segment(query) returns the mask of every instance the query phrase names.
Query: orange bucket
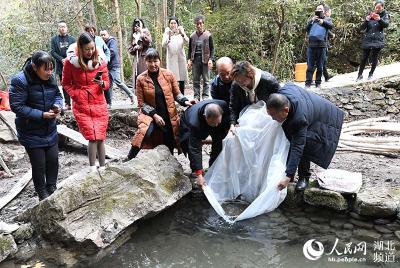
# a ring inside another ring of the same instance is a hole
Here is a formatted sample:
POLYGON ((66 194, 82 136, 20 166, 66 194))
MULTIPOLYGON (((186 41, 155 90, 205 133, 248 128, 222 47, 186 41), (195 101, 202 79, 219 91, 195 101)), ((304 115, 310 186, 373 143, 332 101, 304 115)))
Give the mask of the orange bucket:
MULTIPOLYGON (((298 63, 296 64, 295 65, 295 81, 298 82, 302 82, 306 81, 306 75, 307 67, 307 63, 298 63)), ((316 71, 315 69, 313 76, 313 80, 317 79, 316 78, 316 71)))
POLYGON ((0 110, 10 111, 9 94, 7 87, 7 85, 6 81, 1 73, 0 72, 0 76, 5 86, 5 88, 4 89, 0 88, 0 110))

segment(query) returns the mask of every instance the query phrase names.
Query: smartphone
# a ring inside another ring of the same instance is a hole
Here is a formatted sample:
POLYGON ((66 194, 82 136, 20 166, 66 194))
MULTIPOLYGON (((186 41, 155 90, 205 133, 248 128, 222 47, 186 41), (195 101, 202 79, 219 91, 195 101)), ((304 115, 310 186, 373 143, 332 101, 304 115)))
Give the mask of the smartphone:
POLYGON ((95 80, 101 80, 101 77, 103 73, 104 72, 101 71, 97 72, 97 73, 94 79, 95 80))
POLYGON ((317 10, 316 12, 315 10, 315 15, 319 17, 320 18, 322 18, 323 14, 323 11, 317 10))

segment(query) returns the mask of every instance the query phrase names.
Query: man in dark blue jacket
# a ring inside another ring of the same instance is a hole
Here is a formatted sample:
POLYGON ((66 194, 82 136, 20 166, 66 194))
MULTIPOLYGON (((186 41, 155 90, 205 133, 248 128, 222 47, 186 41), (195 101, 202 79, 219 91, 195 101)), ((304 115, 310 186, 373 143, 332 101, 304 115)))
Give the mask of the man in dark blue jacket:
POLYGON ((299 179, 296 186, 296 190, 303 190, 308 186, 308 182, 310 175, 310 161, 326 169, 329 165, 335 153, 338 144, 344 117, 344 112, 327 100, 314 93, 307 91, 289 82, 276 93, 270 96, 267 102, 267 110, 273 119, 281 123, 286 136, 290 142, 290 148, 286 168, 286 177, 282 180, 278 186, 280 190, 286 187, 289 182, 293 180, 297 167, 299 179))
POLYGON ((308 23, 306 28, 309 39, 308 38, 309 42, 307 52, 307 68, 305 86, 307 88, 311 86, 315 65, 317 69, 315 84, 318 89, 321 83, 321 79, 323 71, 323 67, 326 54, 328 30, 333 28, 333 24, 330 17, 325 17, 324 12, 325 14, 324 6, 321 4, 316 7, 315 15, 308 23))
MULTIPOLYGON (((55 59, 56 63, 56 72, 61 82, 62 78, 62 74, 64 63, 66 59, 66 53, 68 48, 71 44, 76 42, 76 39, 68 34, 68 29, 67 25, 65 21, 60 21, 58 24, 58 28, 59 34, 52 37, 51 40, 51 56, 55 59)), ((65 101, 65 107, 67 110, 71 108, 71 101, 70 97, 67 92, 63 89, 63 93, 65 101)))
POLYGON ((232 79, 230 75, 230 73, 233 68, 233 64, 232 60, 228 57, 223 57, 219 59, 218 59, 216 63, 216 66, 218 74, 213 80, 211 83, 211 95, 213 99, 216 99, 223 100, 228 103, 230 102, 230 92, 232 83, 232 79))
POLYGON ((222 141, 228 133, 229 127, 229 109, 227 103, 221 100, 210 100, 204 100, 188 108, 181 117, 180 126, 180 141, 183 152, 189 156, 190 163, 190 167, 197 177, 197 182, 200 186, 204 185, 205 181, 203 177, 202 152, 202 140, 204 140, 210 135, 212 138, 212 148, 209 162, 209 166, 211 166, 222 150, 222 141))
POLYGON ((100 35, 103 39, 110 51, 110 60, 107 65, 109 71, 110 85, 109 90, 105 91, 105 95, 107 103, 111 108, 112 102, 112 88, 114 83, 126 93, 129 97, 132 103, 134 103, 134 95, 132 91, 128 88, 126 84, 121 81, 119 51, 116 39, 112 36, 105 30, 100 31, 100 35))

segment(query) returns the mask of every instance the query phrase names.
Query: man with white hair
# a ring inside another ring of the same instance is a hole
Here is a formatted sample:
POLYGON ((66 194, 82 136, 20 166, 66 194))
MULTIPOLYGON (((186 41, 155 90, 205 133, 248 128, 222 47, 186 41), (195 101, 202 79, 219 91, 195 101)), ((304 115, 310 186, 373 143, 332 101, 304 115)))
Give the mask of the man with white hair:
POLYGON ((218 75, 214 78, 211 84, 211 95, 213 99, 217 99, 226 101, 228 104, 230 100, 230 93, 232 82, 233 81, 230 75, 230 73, 233 67, 233 63, 231 59, 228 57, 222 57, 217 60, 216 65, 218 75))

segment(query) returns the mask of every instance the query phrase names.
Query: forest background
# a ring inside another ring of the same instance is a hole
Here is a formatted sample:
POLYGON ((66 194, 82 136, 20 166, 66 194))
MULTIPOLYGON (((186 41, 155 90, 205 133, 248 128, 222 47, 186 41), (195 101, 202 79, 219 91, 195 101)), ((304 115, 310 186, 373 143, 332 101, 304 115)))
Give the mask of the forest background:
MULTIPOLYGON (((193 18, 200 13, 206 16, 206 28, 212 32, 215 45, 216 57, 228 56, 235 60, 248 60, 261 69, 271 72, 281 80, 289 81, 294 78, 294 63, 305 62, 307 44, 305 40, 305 27, 308 20, 314 13, 315 7, 322 1, 288 0, 279 1, 251 0, 90 0, 66 0, 62 1, 44 0, 0 0, 0 72, 9 78, 19 70, 28 56, 37 49, 50 51, 50 38, 58 33, 57 24, 60 20, 66 21, 71 35, 77 37, 87 23, 94 24, 98 31, 105 29, 119 40, 125 80, 132 76, 131 65, 132 60, 127 52, 132 32, 131 25, 134 17, 142 17, 146 27, 150 29, 153 39, 153 46, 162 52, 163 59, 166 53, 161 44, 162 35, 170 15, 177 15, 188 36, 195 30, 193 18)), ((360 26, 366 15, 372 11, 374 1, 366 0, 332 0, 324 2, 332 8, 332 17, 335 27, 333 31, 336 36, 331 42, 332 46, 329 52, 329 69, 334 73, 344 73, 356 70, 361 52, 360 46, 363 34, 360 30, 360 26)), ((386 45, 381 57, 381 64, 400 61, 400 28, 400 0, 385 1, 387 10, 391 17, 390 27, 386 31, 386 45)))

